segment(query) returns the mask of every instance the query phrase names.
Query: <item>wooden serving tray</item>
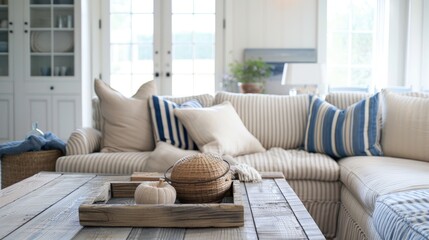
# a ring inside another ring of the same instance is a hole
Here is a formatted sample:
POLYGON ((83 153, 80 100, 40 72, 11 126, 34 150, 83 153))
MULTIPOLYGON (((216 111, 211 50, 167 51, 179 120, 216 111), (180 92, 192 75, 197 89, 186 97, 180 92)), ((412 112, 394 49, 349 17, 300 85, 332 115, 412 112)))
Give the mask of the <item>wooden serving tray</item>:
POLYGON ((167 227, 190 228, 215 227, 238 227, 244 225, 244 210, 239 181, 234 180, 230 189, 226 194, 222 203, 204 204, 165 204, 161 205, 155 204, 135 204, 133 199, 135 190, 141 182, 109 182, 105 184, 100 194, 93 199, 80 205, 79 210, 79 219, 82 226, 147 227, 167 227))

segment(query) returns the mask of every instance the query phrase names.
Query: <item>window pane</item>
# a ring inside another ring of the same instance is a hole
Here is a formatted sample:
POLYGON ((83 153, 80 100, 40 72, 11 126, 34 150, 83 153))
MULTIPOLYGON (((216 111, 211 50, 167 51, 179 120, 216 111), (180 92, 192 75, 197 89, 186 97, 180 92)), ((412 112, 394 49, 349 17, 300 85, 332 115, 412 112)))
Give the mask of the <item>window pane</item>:
POLYGON ((139 45, 135 44, 134 46, 133 44, 133 48, 132 55, 133 53, 132 68, 132 73, 135 74, 140 74, 142 73, 151 74, 153 71, 152 45, 147 45, 141 44, 139 45))
POLYGON ((193 49, 192 44, 175 44, 173 47, 173 53, 172 51, 173 59, 173 60, 184 59, 193 59, 193 49))
POLYGON ((131 46, 129 45, 124 45, 112 44, 110 49, 111 51, 111 57, 110 55, 111 63, 111 74, 124 73, 131 73, 131 46))
POLYGON ((215 0, 194 0, 192 1, 173 1, 172 28, 173 37, 172 68, 173 95, 199 94, 206 93, 214 93, 215 77, 214 78, 215 60, 215 0))
MULTIPOLYGON (((201 73, 204 74, 210 74, 214 75, 214 59, 199 59, 194 61, 194 72, 197 74, 201 73)), ((213 76, 212 77, 213 79, 213 76)))
POLYGON ((153 24, 154 26, 153 19, 153 15, 151 14, 133 14, 132 17, 132 41, 135 43, 144 42, 148 43, 152 43, 153 39, 153 31, 154 33, 153 24))
POLYGON ((348 71, 347 67, 333 67, 329 68, 327 73, 329 77, 329 85, 336 86, 344 86, 349 85, 349 83, 348 79, 349 79, 348 75, 348 71))
POLYGON ((364 86, 362 85, 367 85, 372 82, 371 81, 372 77, 372 73, 370 68, 352 68, 351 75, 351 79, 353 83, 354 84, 364 86))
POLYGON ((138 89, 141 85, 151 80, 153 80, 153 75, 151 74, 135 74, 133 75, 132 76, 132 84, 131 88, 136 90, 131 94, 134 94, 138 89))
MULTIPOLYGON (((172 13, 193 13, 194 11, 193 0, 172 0, 172 13)), ((173 22, 174 24, 174 21, 173 22)))
POLYGON ((110 79, 110 84, 112 88, 120 92, 124 95, 128 97, 132 96, 135 92, 130 91, 131 87, 131 81, 132 75, 128 74, 111 74, 110 79))
POLYGON ((356 33, 358 34, 352 34, 352 64, 372 64, 372 34, 362 34, 356 33))
POLYGON ((195 44, 194 51, 195 51, 194 54, 195 59, 214 59, 214 55, 215 47, 213 44, 195 44))
POLYGON ((132 0, 132 8, 134 13, 153 13, 153 1, 155 0, 132 0))
POLYGON ((189 74, 175 74, 174 76, 174 80, 172 84, 173 94, 175 96, 189 96, 194 94, 194 90, 193 92, 194 86, 194 82, 193 75, 189 74))
POLYGON ((215 91, 215 82, 213 78, 213 75, 200 75, 198 74, 194 76, 195 80, 194 81, 194 88, 199 90, 200 92, 207 93, 214 93, 215 91))
POLYGON ((215 19, 212 15, 202 14, 200 15, 195 15, 194 18, 194 41, 197 42, 201 42, 214 43, 215 37, 215 28, 213 27, 206 27, 209 26, 215 26, 215 19))
POLYGON ((174 60, 174 64, 172 65, 173 77, 174 79, 177 73, 181 74, 185 73, 190 74, 192 74, 194 69, 193 66, 193 60, 189 59, 182 59, 178 60, 174 60))
POLYGON ((378 1, 370 0, 354 0, 352 6, 352 29, 356 31, 372 31, 374 26, 374 20, 375 16, 376 2, 378 1))
POLYGON ((110 12, 113 13, 127 13, 131 11, 131 0, 110 0, 110 12))
POLYGON ((179 15, 173 15, 172 18, 172 27, 173 41, 174 43, 183 42, 192 42, 193 36, 193 25, 194 19, 192 14, 188 14, 184 15, 183 14, 179 15))
POLYGON ((194 0, 194 6, 195 12, 202 13, 210 13, 214 14, 215 12, 215 1, 199 0, 194 0))
POLYGON ((349 25, 350 11, 350 2, 346 0, 328 0, 328 6, 327 13, 329 30, 334 31, 343 30, 347 30, 349 25))
POLYGON ((110 11, 111 11, 110 18, 110 69, 111 73, 110 80, 112 87, 116 89, 126 96, 130 96, 134 94, 141 85, 143 83, 153 79, 153 34, 154 30, 153 9, 153 0, 139 0, 117 1, 111 0, 110 11))
POLYGON ((111 14, 110 19, 110 42, 113 43, 127 43, 131 42, 131 18, 130 14, 111 14))
POLYGON ((349 42, 348 34, 346 33, 331 33, 333 34, 329 34, 330 39, 328 39, 328 62, 332 64, 344 64, 348 62, 348 57, 349 53, 348 52, 349 47, 348 40, 349 42))

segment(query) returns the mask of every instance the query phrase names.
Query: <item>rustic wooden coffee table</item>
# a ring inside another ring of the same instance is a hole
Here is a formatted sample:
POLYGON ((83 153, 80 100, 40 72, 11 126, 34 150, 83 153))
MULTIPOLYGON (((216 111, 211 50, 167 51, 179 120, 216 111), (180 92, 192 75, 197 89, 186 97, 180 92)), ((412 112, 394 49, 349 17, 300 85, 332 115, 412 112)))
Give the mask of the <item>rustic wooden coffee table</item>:
POLYGON ((241 187, 245 206, 245 222, 244 227, 228 228, 135 228, 127 227, 82 227, 79 223, 78 209, 81 203, 95 195, 103 184, 108 181, 128 181, 131 176, 106 176, 91 174, 67 174, 42 172, 0 191, 0 239, 139 239, 287 239, 324 239, 324 237, 311 217, 301 202, 285 180, 280 178, 276 179, 272 178, 264 179, 262 183, 242 183, 241 187))

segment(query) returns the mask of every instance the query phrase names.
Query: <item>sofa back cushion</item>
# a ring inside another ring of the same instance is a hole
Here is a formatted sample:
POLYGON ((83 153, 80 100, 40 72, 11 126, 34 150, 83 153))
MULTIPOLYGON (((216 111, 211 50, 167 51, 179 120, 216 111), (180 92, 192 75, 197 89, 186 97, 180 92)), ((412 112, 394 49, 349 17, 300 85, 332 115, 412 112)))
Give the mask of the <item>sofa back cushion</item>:
POLYGON ((383 115, 382 136, 381 145, 386 156, 415 159, 418 160, 429 161, 429 149, 428 145, 429 141, 429 95, 420 94, 408 96, 391 93, 387 91, 383 91, 383 115))
POLYGON ((330 93, 325 97, 325 101, 335 106, 340 109, 345 109, 350 106, 358 102, 367 97, 371 96, 371 94, 367 93, 363 93, 343 92, 339 92, 337 93, 330 93))
POLYGON ((268 149, 274 147, 280 147, 286 149, 294 149, 299 147, 303 144, 306 125, 308 117, 309 95, 288 96, 253 94, 243 94, 220 92, 215 95, 215 104, 219 104, 229 100, 241 119, 243 123, 250 133, 258 139, 264 148, 268 149))

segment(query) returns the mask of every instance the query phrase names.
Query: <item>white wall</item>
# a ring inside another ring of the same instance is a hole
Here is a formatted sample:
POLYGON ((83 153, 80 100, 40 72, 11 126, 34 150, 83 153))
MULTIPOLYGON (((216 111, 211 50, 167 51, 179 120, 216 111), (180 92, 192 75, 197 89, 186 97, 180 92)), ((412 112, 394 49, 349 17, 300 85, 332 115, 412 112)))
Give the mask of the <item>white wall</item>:
MULTIPOLYGON (((236 60, 243 61, 243 50, 246 48, 317 48, 318 20, 317 22, 318 10, 318 0, 235 0, 231 1, 225 0, 225 7, 226 12, 225 17, 226 21, 225 38, 225 49, 224 72, 228 72, 228 64, 236 60)), ((280 81, 269 81, 267 85, 267 93, 277 93, 282 94, 288 91, 286 87, 280 85, 280 81)))

